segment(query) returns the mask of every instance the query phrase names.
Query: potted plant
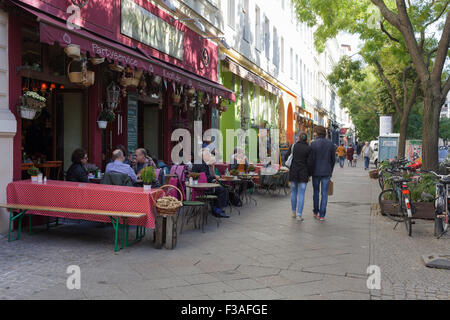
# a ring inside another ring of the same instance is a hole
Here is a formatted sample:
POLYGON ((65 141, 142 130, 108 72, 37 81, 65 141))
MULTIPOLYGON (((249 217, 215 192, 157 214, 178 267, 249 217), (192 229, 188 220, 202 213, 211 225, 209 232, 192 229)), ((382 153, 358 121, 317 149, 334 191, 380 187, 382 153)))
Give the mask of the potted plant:
POLYGON ((201 176, 200 173, 194 172, 192 172, 188 174, 189 181, 191 177, 193 181, 193 184, 197 184, 198 182, 198 180, 200 177, 201 176))
POLYGON ((248 172, 255 172, 256 171, 256 167, 253 165, 249 165, 247 168, 248 172))
POLYGON ((144 167, 140 172, 140 176, 143 182, 144 191, 151 191, 151 186, 154 181, 156 178, 156 174, 154 168, 151 166, 146 166, 148 167, 144 167))
POLYGON ((33 91, 26 91, 20 98, 20 103, 19 110, 22 118, 31 120, 35 118, 37 113, 39 113, 46 105, 46 98, 33 91))
POLYGON ((237 177, 240 173, 239 170, 235 169, 233 169, 230 171, 230 175, 235 176, 237 177))
POLYGON ((33 166, 28 169, 27 172, 31 177, 32 182, 37 182, 38 180, 38 175, 40 172, 38 168, 33 165, 33 166))
POLYGON ((101 129, 105 129, 107 125, 108 122, 111 122, 115 120, 115 114, 113 110, 106 108, 104 109, 103 109, 99 116, 98 123, 99 128, 101 129))

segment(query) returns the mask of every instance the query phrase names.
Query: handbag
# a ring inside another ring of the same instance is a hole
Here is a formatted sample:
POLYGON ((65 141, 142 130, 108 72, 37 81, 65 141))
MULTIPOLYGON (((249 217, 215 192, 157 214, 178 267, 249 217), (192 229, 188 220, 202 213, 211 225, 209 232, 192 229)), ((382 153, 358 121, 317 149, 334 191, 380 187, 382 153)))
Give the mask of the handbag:
POLYGON ((291 167, 293 156, 293 146, 295 145, 292 145, 291 148, 291 152, 288 158, 285 163, 285 166, 289 168, 291 167))
POLYGON ((329 185, 328 192, 328 196, 332 196, 333 194, 334 184, 332 180, 330 180, 329 185))

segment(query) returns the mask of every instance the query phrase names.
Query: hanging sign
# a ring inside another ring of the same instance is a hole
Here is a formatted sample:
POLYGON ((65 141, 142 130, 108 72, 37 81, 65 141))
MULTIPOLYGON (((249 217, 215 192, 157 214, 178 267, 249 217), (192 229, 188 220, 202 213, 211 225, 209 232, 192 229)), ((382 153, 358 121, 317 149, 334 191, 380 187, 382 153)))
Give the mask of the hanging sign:
POLYGON ((138 5, 131 0, 121 0, 121 33, 129 37, 154 48, 178 59, 183 61, 183 33, 173 26, 138 5))

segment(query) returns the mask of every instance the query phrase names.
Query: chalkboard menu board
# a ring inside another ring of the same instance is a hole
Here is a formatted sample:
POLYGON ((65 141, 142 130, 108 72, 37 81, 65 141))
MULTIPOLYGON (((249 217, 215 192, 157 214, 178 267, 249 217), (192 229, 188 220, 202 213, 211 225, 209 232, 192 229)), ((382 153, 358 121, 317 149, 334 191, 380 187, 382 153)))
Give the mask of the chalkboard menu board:
POLYGON ((129 153, 133 154, 138 147, 138 96, 129 92, 128 96, 127 111, 127 144, 129 153))

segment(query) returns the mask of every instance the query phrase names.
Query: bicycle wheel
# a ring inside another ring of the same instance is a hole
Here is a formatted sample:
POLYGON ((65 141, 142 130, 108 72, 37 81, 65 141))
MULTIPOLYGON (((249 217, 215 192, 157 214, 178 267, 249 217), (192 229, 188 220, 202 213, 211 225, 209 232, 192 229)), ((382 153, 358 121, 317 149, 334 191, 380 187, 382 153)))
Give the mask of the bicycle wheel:
POLYGON ((382 170, 379 174, 378 180, 380 188, 382 189, 380 190, 384 190, 384 179, 383 172, 382 170))
POLYGON ((396 222, 404 222, 404 216, 402 212, 400 201, 398 198, 397 192, 393 189, 386 189, 380 193, 379 198, 379 204, 382 215, 386 216, 390 219, 396 222))

